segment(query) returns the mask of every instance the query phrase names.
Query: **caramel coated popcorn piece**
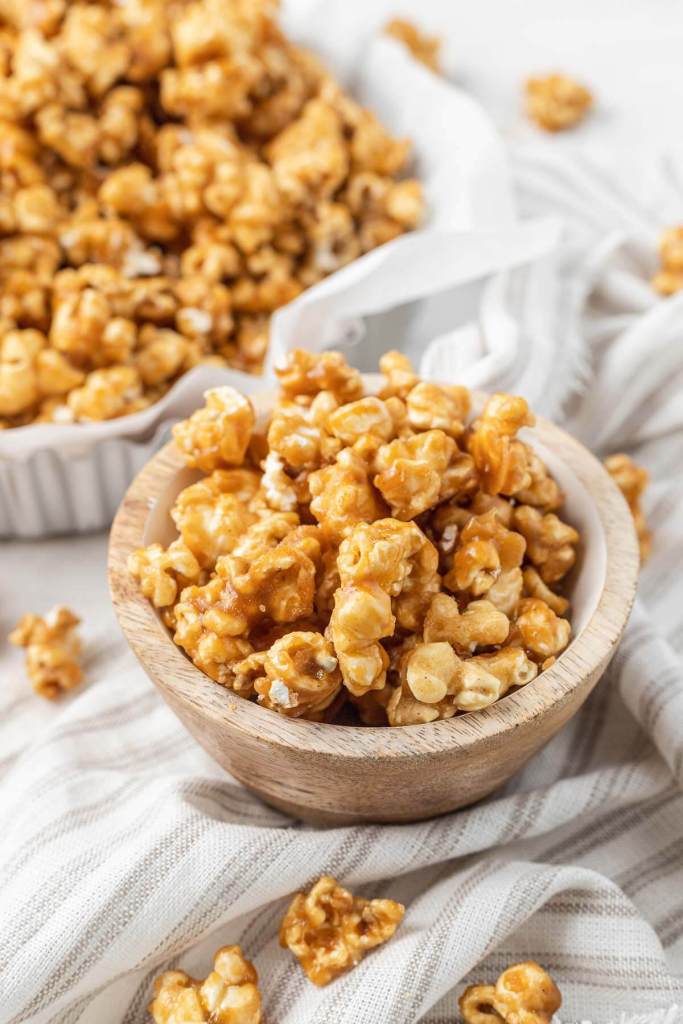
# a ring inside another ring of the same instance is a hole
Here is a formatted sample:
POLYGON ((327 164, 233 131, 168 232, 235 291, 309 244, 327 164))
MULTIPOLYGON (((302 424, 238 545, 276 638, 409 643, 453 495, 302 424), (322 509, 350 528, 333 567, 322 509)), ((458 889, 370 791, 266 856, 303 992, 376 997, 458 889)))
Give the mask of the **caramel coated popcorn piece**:
POLYGON ((654 276, 651 281, 652 287, 662 295, 667 296, 673 295, 683 287, 683 226, 676 226, 668 229, 662 233, 659 246, 659 253, 661 268, 654 276))
POLYGON ((460 437, 464 431, 464 424, 470 410, 470 392, 462 386, 440 386, 426 382, 420 382, 406 396, 407 417, 409 424, 416 430, 424 431, 434 429, 440 429, 454 438, 460 437))
POLYGON ((174 439, 189 466, 202 469, 206 472, 225 467, 242 465, 255 421, 253 408, 249 400, 231 387, 224 386, 206 391, 206 404, 186 421, 177 424, 173 429, 174 439))
POLYGON ((531 960, 507 968, 499 977, 495 985, 477 985, 466 988, 459 999, 459 1008, 465 1024, 492 1024, 496 1021, 502 1021, 506 1024, 549 1024, 553 1015, 560 1008, 562 1001, 560 992, 550 976, 541 966, 531 960))
POLYGON ((310 980, 318 986, 326 985, 342 973, 357 965, 368 951, 390 939, 403 919, 405 907, 389 898, 368 900, 354 896, 332 877, 322 876, 308 893, 300 893, 295 896, 283 919, 280 929, 280 944, 296 956, 310 980))
POLYGON ((51 700, 55 700, 81 683, 83 676, 79 662, 81 647, 76 631, 80 619, 65 606, 57 606, 43 618, 30 613, 23 617, 9 636, 10 643, 26 648, 26 670, 34 689, 39 695, 51 700))
POLYGON ((475 424, 469 442, 469 450, 474 460, 484 491, 490 495, 513 495, 532 484, 532 480, 526 446, 514 436, 523 426, 533 426, 535 420, 523 398, 502 394, 494 394, 488 401, 479 420, 475 424))
POLYGON ((165 550, 158 542, 131 554, 128 560, 128 571, 140 581, 141 590, 156 608, 161 608, 173 604, 183 587, 198 580, 200 573, 200 565, 193 553, 179 540, 174 542, 165 550))
POLYGON ((568 620, 560 617, 540 598, 524 598, 519 605, 516 626, 525 647, 539 662, 558 654, 568 645, 570 634, 570 625, 568 620))
POLYGON ((649 480, 649 475, 646 470, 634 463, 628 455, 622 453, 609 456, 604 462, 605 467, 625 497, 633 518, 639 543, 641 564, 645 562, 649 555, 651 549, 652 537, 647 525, 646 519, 640 505, 640 500, 649 480))
POLYGON ((388 22, 385 28, 385 32, 405 45, 414 58, 435 72, 440 72, 439 59, 439 54, 441 47, 441 41, 439 37, 428 35, 420 30, 416 25, 407 19, 395 18, 388 22))
POLYGON ((459 451, 453 439, 440 429, 433 429, 406 439, 397 439, 380 448, 375 459, 375 466, 378 471, 373 482, 389 506, 394 517, 401 520, 410 520, 438 503, 458 493, 468 492, 472 482, 472 465, 470 457, 459 451))
POLYGON ((310 511, 317 521, 332 535, 341 539, 358 523, 371 522, 384 517, 388 510, 379 493, 371 483, 371 473, 366 462, 350 448, 344 448, 339 454, 334 463, 311 474, 308 481, 311 495, 310 511))
POLYGON ((513 522, 527 542, 527 552, 529 560, 538 571, 544 582, 550 584, 558 582, 569 572, 576 560, 576 546, 579 540, 579 534, 574 528, 563 522, 553 513, 542 515, 537 509, 522 505, 515 509, 513 522))
POLYGON ((507 639, 510 628, 510 624, 506 615, 500 611, 488 600, 478 600, 470 602, 461 614, 455 599, 443 593, 434 595, 425 618, 423 632, 426 641, 448 641, 461 655, 472 654, 478 648, 501 644, 507 639))
POLYGON ((554 132, 574 127, 585 117, 593 104, 593 96, 587 88, 569 77, 561 74, 552 74, 545 77, 528 79, 525 86, 526 108, 529 116, 535 121, 537 125, 547 131, 554 132))
POLYGON ((338 661, 331 643, 318 633, 308 632, 291 632, 275 641, 262 660, 265 675, 255 680, 254 689, 262 705, 289 717, 312 717, 329 706, 341 689, 341 674, 338 667, 338 661))
POLYGON ((359 372, 348 365, 342 354, 335 352, 312 353, 301 349, 295 349, 288 352, 284 367, 275 368, 284 397, 314 396, 323 391, 331 392, 341 404, 361 398, 363 391, 362 379, 359 372))
POLYGON ((253 965, 243 954, 240 946, 225 946, 217 951, 214 961, 214 968, 204 980, 193 979, 183 971, 175 970, 165 972, 156 979, 154 986, 154 998, 148 1007, 155 1024, 188 1024, 192 1022, 206 1022, 210 1024, 262 1024, 261 1002, 257 973, 253 965))

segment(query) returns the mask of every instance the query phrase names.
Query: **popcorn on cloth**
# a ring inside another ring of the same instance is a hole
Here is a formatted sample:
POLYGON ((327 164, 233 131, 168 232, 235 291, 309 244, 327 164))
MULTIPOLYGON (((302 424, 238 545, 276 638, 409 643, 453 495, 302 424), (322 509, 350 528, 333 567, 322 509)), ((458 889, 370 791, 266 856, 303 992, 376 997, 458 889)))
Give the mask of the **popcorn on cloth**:
POLYGON ((403 43, 416 60, 422 63, 433 71, 438 73, 440 69, 439 57, 441 46, 441 39, 435 36, 431 36, 423 32, 413 23, 409 20, 397 17, 390 20, 385 27, 385 33, 403 43))
POLYGON ((167 971, 157 977, 154 987, 154 997, 149 1006, 149 1013, 156 1024, 188 1024, 192 1022, 206 1022, 212 1024, 262 1024, 261 1000, 257 973, 253 965, 243 954, 240 946, 224 946, 216 952, 214 962, 214 968, 204 980, 195 980, 181 970, 167 971))
POLYGON ((36 422, 85 422, 129 415, 155 402, 188 370, 203 362, 259 373, 267 349, 269 319, 273 311, 359 255, 420 225, 425 207, 419 182, 405 176, 412 151, 408 140, 391 138, 375 117, 340 89, 323 66, 288 40, 277 26, 275 0, 196 0, 186 3, 141 0, 4 5, 0 19, 0 129, 3 139, 0 169, 0 422, 4 429, 36 422))
POLYGON ((459 1009, 465 1024, 493 1024, 497 1021, 502 1021, 506 1024, 549 1024, 554 1013, 560 1008, 562 1001, 560 992, 549 974, 537 963, 529 961, 510 966, 499 977, 495 985, 477 985, 466 988, 459 999, 459 1009))
POLYGON ((359 720, 376 725, 420 724, 479 710, 535 679, 566 647, 572 634, 561 583, 575 562, 579 533, 558 517, 562 494, 540 458, 516 433, 534 420, 523 398, 501 394, 492 396, 476 421, 467 425, 471 397, 466 389, 422 383, 401 353, 386 353, 381 362, 384 381, 377 395, 364 395, 362 377, 337 353, 294 350, 277 372, 282 390, 268 416, 257 421, 250 401, 230 387, 207 391, 206 404, 173 431, 185 464, 207 474, 180 492, 170 513, 179 535, 166 549, 157 543, 131 554, 128 568, 190 659, 212 679, 273 713, 315 721, 359 720))
POLYGON ((641 565, 646 561, 650 553, 652 542, 652 536, 640 504, 640 500, 649 482, 649 475, 647 471, 633 462, 628 455, 622 453, 609 456, 604 463, 605 467, 622 492, 632 514, 639 544, 641 565))
POLYGON ((551 74, 544 77, 529 78, 525 84, 525 95, 526 109, 529 116, 538 126, 547 131, 554 132, 572 128, 584 118, 594 103, 592 93, 584 86, 568 76, 560 74, 551 74))
POLYGON ((309 892, 296 894, 280 925, 280 944, 296 956, 309 979, 318 986, 326 985, 339 975, 357 965, 368 951, 390 939, 402 921, 405 912, 403 905, 389 899, 377 899, 367 900, 353 895, 330 876, 323 876, 313 886, 309 892))
POLYGON ((653 288, 661 294, 667 296, 673 295, 683 287, 683 226, 675 226, 668 229, 662 233, 659 245, 659 253, 661 268, 653 277, 651 283, 653 288))
POLYGON ((76 632, 81 619, 65 606, 56 606, 44 617, 29 613, 23 616, 9 636, 10 643, 26 648, 26 671, 36 693, 49 700, 55 700, 79 685, 83 679, 83 674, 79 663, 81 644, 76 632))

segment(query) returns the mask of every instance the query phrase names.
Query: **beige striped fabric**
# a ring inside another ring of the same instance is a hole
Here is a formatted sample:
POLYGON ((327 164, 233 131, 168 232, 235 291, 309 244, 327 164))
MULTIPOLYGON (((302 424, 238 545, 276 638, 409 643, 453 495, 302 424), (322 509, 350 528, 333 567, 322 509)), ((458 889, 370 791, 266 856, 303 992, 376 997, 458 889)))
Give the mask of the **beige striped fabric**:
MULTIPOLYGON (((525 389, 539 410, 561 419, 603 454, 626 448, 650 469, 654 481, 646 506, 655 537, 653 556, 643 572, 634 616, 610 670, 580 713, 511 784, 478 806, 424 824, 315 830, 269 809, 218 769, 186 734, 128 653, 112 619, 104 584, 105 537, 6 545, 1 553, 3 629, 27 609, 42 610, 57 600, 69 602, 85 617, 89 686, 56 708, 28 696, 17 652, 0 649, 0 823, 0 1024, 143 1024, 154 975, 173 964, 203 976, 218 945, 239 942, 259 969, 268 1024, 455 1024, 458 995, 466 981, 491 979, 511 961, 534 957, 552 972, 564 995, 561 1021, 679 1023, 683 1018, 683 519, 683 296, 659 301, 648 288, 659 226, 682 215, 683 177, 669 164, 650 203, 622 191, 597 167, 561 164, 519 153, 515 169, 523 207, 529 214, 560 212, 568 226, 558 256, 487 282, 481 297, 486 319, 472 324, 481 342, 471 365, 502 351, 488 385, 525 389), (364 894, 397 898, 407 905, 406 919, 394 939, 342 979, 317 991, 277 942, 277 926, 289 895, 325 871, 364 894), (493 328, 502 319, 518 326, 510 352, 493 328)), ((443 361, 443 344, 425 352, 424 360, 443 361)))

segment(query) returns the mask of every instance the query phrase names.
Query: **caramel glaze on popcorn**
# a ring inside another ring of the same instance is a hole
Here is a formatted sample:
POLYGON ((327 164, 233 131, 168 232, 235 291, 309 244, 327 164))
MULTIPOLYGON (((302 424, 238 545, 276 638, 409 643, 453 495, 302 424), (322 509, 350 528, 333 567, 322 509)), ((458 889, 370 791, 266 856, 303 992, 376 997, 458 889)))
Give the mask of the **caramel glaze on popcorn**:
POLYGON ((250 402, 228 386, 208 391, 205 407, 174 428, 175 441, 187 465, 208 475, 180 492, 171 514, 180 535, 165 549, 156 542, 131 554, 128 567, 194 664, 219 684, 285 717, 397 726, 430 722, 481 709, 536 678, 568 645, 571 631, 562 582, 575 563, 579 533, 556 515, 563 497, 540 458, 517 433, 535 421, 523 398, 496 393, 468 426, 470 397, 465 388, 420 382, 404 356, 387 352, 381 363, 384 382, 377 396, 363 396, 361 376, 336 353, 311 354, 297 349, 278 373, 283 390, 266 423, 258 425, 250 402))
POLYGON ((633 518, 639 543, 641 564, 645 562, 649 556, 652 544, 652 536, 640 504, 640 500, 649 480, 649 475, 646 469, 639 466, 627 455, 622 453, 609 456, 605 461, 604 465, 623 494, 633 518))
POLYGON ((211 1024, 262 1024, 261 1002, 257 973, 253 965, 243 954, 239 946, 225 946, 218 950, 215 956, 213 971, 204 980, 195 980, 181 970, 169 970, 157 977, 154 987, 154 997, 149 1006, 149 1012, 155 1024, 189 1024, 193 1022, 211 1024))
POLYGON ((205 361, 259 373, 267 345, 270 314, 302 291, 364 253, 419 225, 424 210, 420 183, 403 176, 410 159, 409 141, 390 137, 375 118, 343 91, 312 56, 285 39, 275 20, 277 0, 76 0, 4 2, 0 17, 0 429, 40 422, 58 423, 105 420, 133 413, 157 401, 184 372, 205 361))
POLYGON ((667 229, 661 235, 659 246, 660 268, 653 277, 651 283, 653 288, 662 295, 669 296, 674 294, 683 288, 683 226, 678 225, 667 229))
POLYGON ((390 899, 366 899, 355 896, 330 876, 322 876, 307 893, 297 893, 283 918, 280 929, 280 944, 296 956, 309 979, 317 986, 325 986, 339 975, 357 965, 368 951, 390 939, 402 921, 405 912, 403 905, 390 899))
POLYGON ((539 965, 531 960, 523 963, 515 964, 503 971, 494 985, 476 985, 466 988, 459 999, 459 1008, 464 1024, 495 1024, 500 1021, 506 1024, 549 1024, 553 1016, 561 1006, 562 1000, 560 992, 550 975, 539 965))
POLYGON ((65 606, 57 606, 44 617, 33 614, 25 614, 7 639, 15 645, 26 648, 26 671, 36 693, 49 700, 55 700, 82 683, 83 675, 79 662, 81 650, 81 645, 76 631, 81 619, 65 606))
POLYGON ((406 19, 396 17, 390 20, 385 27, 386 34, 398 40, 407 48, 414 58, 435 72, 440 72, 439 56, 441 47, 441 39, 435 36, 431 36, 423 32, 412 22, 406 19))
POLYGON ((565 75, 559 74, 551 74, 544 77, 535 77, 528 79, 525 85, 525 101, 528 115, 541 128, 549 132, 561 131, 575 127, 586 115, 593 104, 593 97, 590 91, 580 83, 565 75))

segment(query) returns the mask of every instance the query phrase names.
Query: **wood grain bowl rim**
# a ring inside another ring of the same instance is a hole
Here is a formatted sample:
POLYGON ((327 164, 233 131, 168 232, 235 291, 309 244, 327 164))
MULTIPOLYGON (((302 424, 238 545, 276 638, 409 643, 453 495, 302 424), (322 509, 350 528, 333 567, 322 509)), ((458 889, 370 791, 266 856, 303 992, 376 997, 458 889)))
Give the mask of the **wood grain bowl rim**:
POLYGON ((162 620, 127 571, 127 555, 144 544, 145 525, 153 507, 185 466, 173 442, 166 445, 143 467, 128 489, 112 525, 108 557, 108 573, 112 599, 122 631, 143 668, 174 708, 180 704, 192 718, 208 716, 226 726, 226 740, 234 740, 237 732, 266 744, 343 759, 404 758, 429 757, 437 752, 461 750, 488 743, 563 704, 582 681, 608 663, 618 643, 631 610, 637 584, 639 561, 637 540, 630 512, 623 496, 599 461, 580 443, 548 420, 538 417, 534 431, 541 443, 564 461, 592 497, 604 535, 606 553, 604 586, 592 615, 555 663, 542 674, 542 683, 535 680, 484 709, 442 721, 396 728, 340 725, 310 722, 278 715, 220 686, 196 667, 173 641, 162 620))

